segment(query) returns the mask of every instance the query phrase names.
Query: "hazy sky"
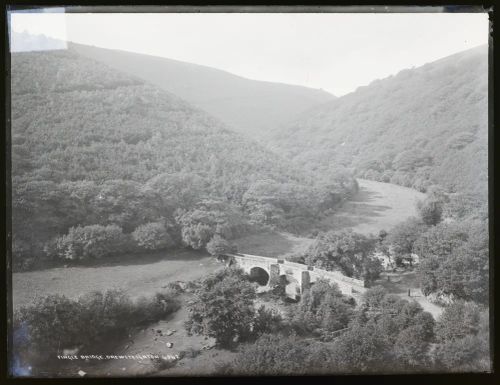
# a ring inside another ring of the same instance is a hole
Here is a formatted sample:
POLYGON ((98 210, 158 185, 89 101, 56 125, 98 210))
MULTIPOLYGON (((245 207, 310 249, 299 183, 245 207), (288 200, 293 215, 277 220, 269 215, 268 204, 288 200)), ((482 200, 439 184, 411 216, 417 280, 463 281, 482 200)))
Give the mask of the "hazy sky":
POLYGON ((217 13, 105 14, 13 13, 11 28, 17 32, 28 32, 100 47, 120 49, 170 58, 222 69, 247 78, 295 84, 324 89, 338 96, 354 91, 358 86, 367 85, 373 80, 386 77, 403 69, 421 65, 463 50, 488 42, 488 14, 424 13, 411 14, 291 13, 217 13))

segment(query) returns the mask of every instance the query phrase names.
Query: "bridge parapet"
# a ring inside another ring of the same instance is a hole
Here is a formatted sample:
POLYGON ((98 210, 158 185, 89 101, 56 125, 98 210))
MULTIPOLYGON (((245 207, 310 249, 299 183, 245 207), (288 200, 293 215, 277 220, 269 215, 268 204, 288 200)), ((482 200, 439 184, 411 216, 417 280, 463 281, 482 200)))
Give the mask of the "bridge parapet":
POLYGON ((333 271, 323 270, 325 269, 314 268, 313 272, 323 275, 327 276, 333 279, 338 280, 358 286, 364 288, 364 282, 365 281, 354 278, 345 276, 339 272, 333 271))
POLYGON ((319 279, 325 279, 332 283, 336 283, 343 294, 352 295, 365 292, 364 282, 361 280, 345 276, 339 272, 325 270, 299 263, 287 261, 282 259, 266 257, 247 254, 235 253, 224 255, 236 262, 245 272, 249 273, 253 267, 258 267, 262 268, 273 278, 268 281, 274 280, 277 276, 282 275, 293 276, 297 281, 302 290, 319 279))

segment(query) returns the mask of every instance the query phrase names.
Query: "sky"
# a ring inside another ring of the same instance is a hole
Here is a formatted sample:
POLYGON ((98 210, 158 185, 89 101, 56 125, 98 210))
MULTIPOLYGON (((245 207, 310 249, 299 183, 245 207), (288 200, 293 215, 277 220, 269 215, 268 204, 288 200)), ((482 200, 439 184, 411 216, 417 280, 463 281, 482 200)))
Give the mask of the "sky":
POLYGON ((415 67, 488 42, 488 15, 483 13, 257 13, 66 13, 52 12, 23 13, 11 12, 11 30, 18 32, 27 32, 84 44, 154 55, 218 68, 246 78, 300 85, 325 90, 337 96, 353 92, 357 87, 367 85, 374 80, 397 74, 400 70, 415 67))

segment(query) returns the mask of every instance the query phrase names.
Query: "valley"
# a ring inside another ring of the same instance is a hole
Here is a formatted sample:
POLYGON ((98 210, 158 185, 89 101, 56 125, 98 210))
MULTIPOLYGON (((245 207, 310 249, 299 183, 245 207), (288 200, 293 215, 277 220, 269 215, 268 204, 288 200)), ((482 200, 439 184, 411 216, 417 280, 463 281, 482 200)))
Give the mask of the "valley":
POLYGON ((153 376, 230 374, 309 374, 309 369, 330 373, 388 371, 455 370, 469 364, 473 371, 487 367, 488 310, 487 91, 487 51, 484 45, 373 82, 339 98, 319 89, 246 79, 221 70, 165 58, 71 43, 65 49, 12 53, 12 289, 16 358, 20 373, 54 375, 61 350, 99 354, 99 348, 115 354, 157 354, 181 356, 180 360, 121 359, 102 362, 77 361, 62 365, 56 376, 153 376), (247 263, 239 256, 245 271, 225 267, 221 260, 235 261, 237 252, 288 260, 247 263), (357 280, 360 290, 339 290, 348 279, 357 280), (473 322, 465 334, 454 326, 473 322), (343 275, 336 286, 325 278, 343 275), (466 359, 461 353, 470 344, 466 359))

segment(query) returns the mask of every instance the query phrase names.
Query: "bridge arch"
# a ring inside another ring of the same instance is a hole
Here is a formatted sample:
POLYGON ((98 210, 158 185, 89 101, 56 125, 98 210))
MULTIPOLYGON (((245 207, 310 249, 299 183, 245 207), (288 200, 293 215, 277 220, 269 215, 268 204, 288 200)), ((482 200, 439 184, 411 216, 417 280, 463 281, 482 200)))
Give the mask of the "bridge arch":
POLYGON ((263 268, 258 266, 254 266, 249 270, 250 281, 255 282, 262 286, 266 286, 269 282, 270 276, 269 272, 263 268))

